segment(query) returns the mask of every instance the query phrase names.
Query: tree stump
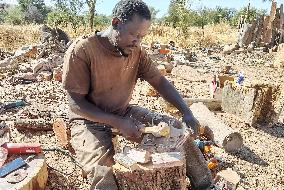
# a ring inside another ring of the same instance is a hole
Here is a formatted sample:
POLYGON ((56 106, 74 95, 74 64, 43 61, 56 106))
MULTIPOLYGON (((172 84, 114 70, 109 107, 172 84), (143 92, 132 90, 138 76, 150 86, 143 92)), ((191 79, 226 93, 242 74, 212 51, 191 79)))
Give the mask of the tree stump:
MULTIPOLYGON (((26 170, 27 174, 27 177, 22 181, 18 183, 13 184, 8 182, 6 178, 0 178, 0 190, 44 190, 47 182, 48 177, 48 173, 47 166, 44 155, 40 154, 33 159, 29 162, 28 161, 28 166, 26 170)), ((27 158, 28 156, 23 157, 23 159, 27 158)))
MULTIPOLYGON (((123 164, 115 159, 117 163, 112 167, 118 183, 119 189, 124 190, 174 190, 178 189, 183 190, 187 190, 188 183, 186 180, 186 164, 183 150, 184 144, 190 136, 188 130, 171 128, 170 137, 155 137, 151 134, 146 134, 140 143, 136 144, 136 148, 149 152, 151 156, 151 161, 144 164, 135 162, 135 168, 127 165, 128 164, 132 165, 133 160, 127 161, 128 157, 121 160, 128 163, 127 164, 123 164)), ((134 148, 132 143, 125 140, 116 140, 114 144, 116 155, 124 152, 125 147, 130 148, 130 147, 134 148)), ((125 139, 122 137, 117 137, 117 139, 125 139)))
POLYGON ((236 150, 242 147, 243 143, 243 139, 241 135, 228 126, 215 116, 205 105, 201 103, 196 103, 198 104, 193 104, 190 108, 195 118, 200 122, 201 126, 207 126, 212 131, 210 135, 207 136, 212 136, 212 132, 213 134, 213 139, 215 143, 219 146, 224 148, 228 152, 236 150))
POLYGON ((234 114, 251 126, 255 126, 258 124, 267 124, 269 125, 277 122, 279 118, 281 111, 284 106, 284 92, 283 85, 279 84, 264 84, 260 83, 252 84, 248 84, 244 86, 238 86, 228 81, 223 89, 222 98, 222 110, 228 113, 234 114))

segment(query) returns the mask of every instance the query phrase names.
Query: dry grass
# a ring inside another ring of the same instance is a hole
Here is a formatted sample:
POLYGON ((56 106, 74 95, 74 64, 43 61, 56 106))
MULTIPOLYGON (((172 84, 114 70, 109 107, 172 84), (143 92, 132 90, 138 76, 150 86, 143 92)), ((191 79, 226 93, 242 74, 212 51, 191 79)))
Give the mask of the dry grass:
MULTIPOLYGON (((175 41, 178 46, 186 48, 189 47, 206 47, 214 45, 223 44, 229 44, 235 42, 237 37, 236 29, 231 28, 228 24, 222 23, 217 25, 210 25, 206 26, 203 30, 201 28, 193 27, 188 28, 187 32, 183 33, 181 29, 176 29, 169 27, 153 25, 148 35, 145 37, 144 42, 148 44, 152 43, 154 41, 158 41, 161 43, 167 43, 171 40, 175 41)), ((0 25, 0 48, 10 51, 12 51, 22 46, 31 44, 38 43, 40 39, 40 34, 39 29, 42 25, 28 25, 18 26, 4 25, 0 25)), ((80 27, 75 31, 69 26, 62 28, 69 34, 71 38, 75 38, 82 35, 87 34, 92 32, 89 29, 84 27, 80 27)), ((96 30, 102 30, 102 27, 97 27, 96 30)))
POLYGON ((33 44, 38 42, 40 38, 40 35, 39 30, 40 26, 38 25, 15 26, 9 25, 0 25, 0 48, 2 48, 9 51, 12 51, 16 49, 25 45, 33 44))

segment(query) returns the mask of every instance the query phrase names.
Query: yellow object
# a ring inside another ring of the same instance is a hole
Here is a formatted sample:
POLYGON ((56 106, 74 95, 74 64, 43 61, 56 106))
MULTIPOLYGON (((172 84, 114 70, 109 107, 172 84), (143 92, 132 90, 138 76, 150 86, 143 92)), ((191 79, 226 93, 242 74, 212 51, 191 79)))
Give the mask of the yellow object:
POLYGON ((213 162, 209 162, 208 164, 208 168, 211 169, 211 170, 216 168, 218 164, 213 162))
POLYGON ((205 147, 204 145, 204 153, 212 152, 211 151, 211 146, 206 145, 205 147))

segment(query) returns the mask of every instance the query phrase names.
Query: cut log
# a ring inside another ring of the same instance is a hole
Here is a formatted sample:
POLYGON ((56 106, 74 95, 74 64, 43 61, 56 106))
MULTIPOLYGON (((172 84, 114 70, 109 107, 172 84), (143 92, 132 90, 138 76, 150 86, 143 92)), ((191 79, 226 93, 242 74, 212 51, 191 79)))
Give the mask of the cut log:
POLYGON ((243 139, 240 133, 239 133, 235 131, 224 123, 213 114, 204 104, 200 103, 197 103, 190 106, 190 108, 194 116, 199 122, 202 126, 208 126, 214 135, 212 140, 219 146, 224 148, 225 150, 229 152, 234 151, 242 147, 243 143, 243 139))
MULTIPOLYGON (((150 134, 144 135, 142 142, 138 145, 139 149, 144 149, 150 152, 152 157, 152 162, 145 164, 136 164, 135 162, 131 162, 126 161, 127 164, 130 163, 130 167, 128 166, 124 167, 125 164, 121 164, 117 163, 113 166, 115 175, 117 179, 120 189, 125 189, 130 190, 135 189, 165 189, 170 190, 183 189, 187 189, 186 175, 190 178, 191 187, 199 187, 206 185, 212 181, 210 170, 208 168, 204 158, 198 147, 194 144, 189 132, 186 128, 179 129, 171 128, 169 137, 165 137, 157 138, 150 134), (134 171, 129 168, 137 168, 134 171)), ((123 147, 125 142, 125 141, 118 141, 114 142, 115 150, 121 150, 121 148, 116 148, 121 142, 123 147)))
POLYGON ((272 39, 273 23, 275 18, 277 6, 277 2, 272 2, 271 10, 269 18, 269 20, 267 28, 267 33, 266 33, 264 42, 270 44, 272 40, 272 39))
POLYGON ((228 113, 234 114, 244 121, 246 123, 252 126, 256 126, 258 124, 267 124, 269 125, 277 122, 284 105, 284 87, 280 84, 265 84, 259 83, 242 86, 237 86, 231 82, 227 82, 223 88, 222 99, 222 110, 228 113))
POLYGON ((14 122, 14 126, 17 130, 22 131, 28 130, 31 131, 51 131, 52 129, 52 125, 51 123, 46 121, 42 119, 19 119, 14 122))
POLYGON ((47 166, 44 155, 40 154, 41 155, 38 155, 28 163, 28 166, 26 170, 27 176, 24 180, 18 183, 13 184, 8 182, 6 178, 0 178, 0 189, 3 190, 44 190, 47 182, 48 176, 47 166))
POLYGON ((168 163, 167 166, 159 167, 152 167, 155 165, 146 166, 134 171, 130 171, 130 170, 117 163, 113 167, 114 173, 118 182, 119 189, 124 190, 178 190, 176 189, 183 190, 187 190, 186 173, 184 163, 182 160, 173 164, 168 163))
POLYGON ((280 42, 278 43, 284 43, 283 34, 284 36, 284 17, 283 8, 283 4, 281 4, 280 9, 280 22, 279 20, 280 24, 279 22, 280 37, 280 42))
MULTIPOLYGON (((208 108, 209 110, 214 111, 221 111, 221 107, 222 101, 217 99, 205 98, 184 98, 184 100, 189 106, 195 103, 201 102, 205 104, 208 108)), ((177 110, 174 106, 169 103, 162 98, 160 97, 158 100, 160 104, 161 105, 168 111, 177 110)))
POLYGON ((218 173, 215 179, 215 183, 218 189, 218 186, 221 190, 224 187, 229 190, 234 190, 236 189, 238 184, 240 181, 240 177, 236 172, 229 168, 230 169, 223 170, 218 173))

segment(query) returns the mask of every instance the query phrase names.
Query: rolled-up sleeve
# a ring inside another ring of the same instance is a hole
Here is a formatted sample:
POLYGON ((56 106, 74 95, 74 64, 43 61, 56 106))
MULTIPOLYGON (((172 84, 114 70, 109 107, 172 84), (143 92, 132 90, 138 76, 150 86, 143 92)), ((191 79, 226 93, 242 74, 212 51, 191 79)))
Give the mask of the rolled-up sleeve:
POLYGON ((84 47, 84 43, 80 42, 77 41, 72 44, 67 51, 64 57, 64 61, 63 70, 62 80, 63 88, 67 90, 68 91, 81 94, 88 94, 90 87, 90 65, 89 58, 84 47))
POLYGON ((138 77, 147 81, 157 76, 161 76, 161 75, 159 71, 155 65, 154 66, 153 62, 147 53, 146 50, 142 49, 141 50, 140 59, 138 73, 138 77))

